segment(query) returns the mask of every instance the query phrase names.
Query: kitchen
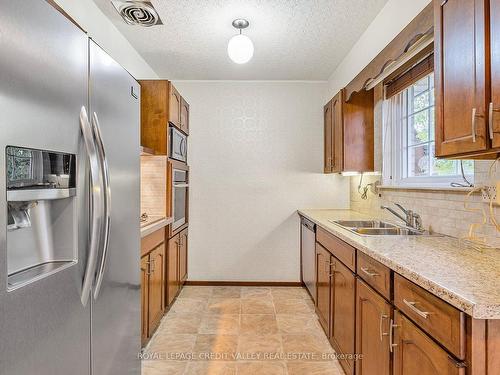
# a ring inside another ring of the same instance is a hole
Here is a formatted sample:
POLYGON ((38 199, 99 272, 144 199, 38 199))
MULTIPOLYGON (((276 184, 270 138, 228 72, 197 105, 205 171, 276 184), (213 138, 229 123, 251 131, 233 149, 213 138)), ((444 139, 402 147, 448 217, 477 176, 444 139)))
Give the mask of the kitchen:
POLYGON ((494 375, 500 373, 500 238, 497 159, 500 152, 500 32, 500 2, 496 0, 341 0, 316 2, 194 1, 27 0, 22 2, 0 1, 0 106, 3 116, 0 159, 5 231, 0 236, 0 338, 0 374, 7 374, 263 374, 427 374, 494 375))

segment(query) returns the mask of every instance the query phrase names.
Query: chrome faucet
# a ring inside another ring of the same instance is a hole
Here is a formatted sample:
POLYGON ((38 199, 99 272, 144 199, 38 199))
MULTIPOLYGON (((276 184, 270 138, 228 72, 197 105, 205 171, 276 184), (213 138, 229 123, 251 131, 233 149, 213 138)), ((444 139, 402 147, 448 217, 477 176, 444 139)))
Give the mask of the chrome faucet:
POLYGON ((393 209, 389 207, 385 206, 381 206, 381 209, 385 209, 387 210, 400 219, 405 222, 406 226, 421 231, 422 229, 422 221, 420 215, 412 211, 413 210, 406 209, 401 205, 397 203, 394 204, 404 213, 404 217, 397 212, 393 209))

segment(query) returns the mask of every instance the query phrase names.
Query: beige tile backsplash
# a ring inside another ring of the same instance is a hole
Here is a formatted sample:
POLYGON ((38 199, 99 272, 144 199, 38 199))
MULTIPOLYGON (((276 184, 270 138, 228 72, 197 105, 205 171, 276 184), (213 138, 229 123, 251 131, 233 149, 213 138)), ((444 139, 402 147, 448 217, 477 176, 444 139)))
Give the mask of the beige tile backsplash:
POLYGON ((141 213, 145 212, 150 216, 166 216, 166 180, 167 160, 166 156, 141 156, 141 213))
MULTIPOLYGON (((491 246, 500 247, 500 234, 491 223, 488 217, 484 225, 483 220, 482 208, 487 215, 489 211, 489 205, 482 202, 480 194, 471 194, 466 207, 467 192, 411 190, 380 190, 379 195, 368 192, 368 200, 363 200, 357 190, 360 176, 351 177, 350 185, 351 209, 377 218, 395 221, 399 220, 385 210, 380 209, 381 205, 393 206, 394 203, 399 203, 421 215, 424 227, 443 234, 461 238, 467 238, 472 224, 478 224, 473 226, 473 236, 491 246)), ((493 173, 493 181, 489 181, 488 171, 492 161, 475 161, 475 186, 495 184, 494 180, 500 180, 500 172, 493 173)), ((379 180, 382 176, 364 176, 362 185, 379 180)), ((494 211, 497 219, 500 223, 500 207, 495 207, 494 211)))

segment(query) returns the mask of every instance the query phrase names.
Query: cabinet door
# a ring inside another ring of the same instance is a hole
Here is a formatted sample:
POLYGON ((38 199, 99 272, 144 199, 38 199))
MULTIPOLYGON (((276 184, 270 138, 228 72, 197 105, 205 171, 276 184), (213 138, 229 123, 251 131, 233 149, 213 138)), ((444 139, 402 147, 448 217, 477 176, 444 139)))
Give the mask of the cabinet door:
POLYGON ((148 303, 149 327, 149 332, 152 333, 158 325, 163 315, 164 307, 164 287, 165 283, 164 274, 165 245, 162 243, 151 252, 149 256, 150 267, 149 284, 149 299, 148 303))
POLYGON ((181 97, 179 93, 174 86, 170 82, 169 103, 169 122, 181 130, 181 121, 180 117, 181 107, 181 97))
POLYGON ((333 147, 331 156, 332 166, 331 170, 336 173, 343 171, 343 154, 344 150, 343 131, 343 106, 342 108, 343 100, 343 89, 331 100, 332 120, 332 137, 333 135, 332 143, 333 147))
MULTIPOLYGON (((332 344, 338 353, 347 355, 355 352, 355 277, 352 271, 334 257, 332 263, 333 277, 331 292, 332 305, 331 318, 331 330, 332 334, 331 339, 332 344)), ((354 361, 351 359, 342 359, 340 362, 346 374, 353 374, 354 368, 354 361)))
POLYGON ((170 239, 168 243, 167 268, 167 301, 168 301, 167 305, 170 306, 177 294, 179 287, 178 257, 179 249, 179 234, 170 239))
POLYGON ((389 327, 391 315, 391 306, 385 300, 366 284, 358 279, 356 283, 357 287, 356 328, 356 353, 362 354, 362 359, 357 361, 356 366, 356 375, 370 375, 374 374, 389 375, 390 371, 389 327))
POLYGON ((187 268, 188 246, 188 229, 184 229, 179 235, 180 240, 179 249, 179 279, 180 285, 183 285, 187 278, 187 268))
POLYGON ((328 337, 330 337, 330 320, 331 290, 330 292, 331 284, 330 261, 331 256, 329 252, 320 245, 321 244, 316 243, 316 289, 317 293, 316 302, 316 310, 320 323, 328 337))
POLYGON ((465 375, 465 367, 455 360, 443 349, 439 346, 422 331, 399 312, 395 312, 394 343, 394 375, 465 375))
POLYGON ((436 156, 449 156, 458 154, 485 150, 488 146, 487 138, 486 93, 486 51, 485 6, 486 0, 434 0, 435 66, 436 122, 435 130, 436 156))
POLYGON ((333 125, 332 104, 333 100, 327 103, 324 107, 324 173, 333 173, 333 125))
POLYGON ((181 98, 180 117, 180 122, 181 130, 185 132, 183 133, 189 134, 189 104, 183 99, 185 98, 181 98))
POLYGON ((141 340, 143 344, 144 344, 148 337, 148 308, 149 286, 149 255, 141 258, 141 340))
POLYGON ((496 148, 500 146, 500 0, 490 0, 490 21, 489 19, 490 31, 491 77, 491 100, 488 109, 488 113, 490 137, 492 137, 492 147, 496 148))

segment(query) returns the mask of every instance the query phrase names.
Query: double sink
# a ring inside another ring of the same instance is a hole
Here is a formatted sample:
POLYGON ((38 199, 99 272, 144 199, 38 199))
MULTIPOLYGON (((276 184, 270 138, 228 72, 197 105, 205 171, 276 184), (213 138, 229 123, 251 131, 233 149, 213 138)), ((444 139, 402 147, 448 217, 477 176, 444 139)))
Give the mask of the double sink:
POLYGON ((407 236, 420 235, 430 235, 429 232, 406 227, 398 226, 387 222, 376 220, 328 220, 331 222, 340 226, 345 229, 362 236, 374 236, 397 235, 407 236))

